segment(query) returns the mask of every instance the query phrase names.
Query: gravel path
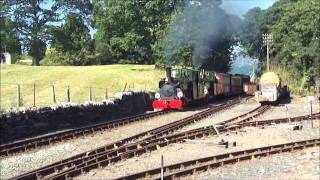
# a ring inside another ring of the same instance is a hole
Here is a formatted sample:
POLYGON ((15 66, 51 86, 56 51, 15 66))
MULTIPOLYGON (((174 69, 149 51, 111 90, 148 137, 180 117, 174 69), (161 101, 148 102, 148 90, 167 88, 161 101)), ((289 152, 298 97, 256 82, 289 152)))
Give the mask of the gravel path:
POLYGON ((175 112, 152 118, 148 120, 141 121, 121 127, 102 132, 61 143, 56 144, 50 147, 46 147, 42 149, 28 152, 0 159, 0 179, 12 177, 20 174, 55 162, 72 156, 77 154, 82 153, 109 143, 149 130, 191 115, 200 111, 201 110, 195 111, 175 112))
POLYGON ((307 123, 302 130, 297 131, 293 131, 287 128, 275 126, 262 129, 253 128, 253 127, 243 129, 242 131, 237 133, 223 134, 222 138, 230 142, 237 141, 237 146, 226 149, 223 147, 216 144, 221 140, 215 136, 211 136, 197 140, 188 141, 184 143, 173 144, 156 151, 142 155, 142 156, 133 158, 120 162, 114 164, 98 170, 93 170, 76 178, 77 179, 98 179, 105 176, 108 179, 119 177, 148 169, 155 168, 160 166, 160 158, 162 154, 164 157, 165 165, 193 159, 205 157, 232 151, 244 150, 245 149, 271 145, 301 140, 316 138, 320 137, 319 127, 311 129, 307 123))
POLYGON ((270 179, 312 179, 316 180, 320 179, 320 147, 316 147, 312 148, 308 148, 303 150, 290 153, 285 153, 263 158, 250 161, 246 161, 238 163, 232 166, 228 165, 220 168, 214 169, 210 169, 209 171, 191 176, 182 178, 183 179, 200 179, 204 180, 219 179, 229 180, 242 179, 263 179, 261 180, 270 179))

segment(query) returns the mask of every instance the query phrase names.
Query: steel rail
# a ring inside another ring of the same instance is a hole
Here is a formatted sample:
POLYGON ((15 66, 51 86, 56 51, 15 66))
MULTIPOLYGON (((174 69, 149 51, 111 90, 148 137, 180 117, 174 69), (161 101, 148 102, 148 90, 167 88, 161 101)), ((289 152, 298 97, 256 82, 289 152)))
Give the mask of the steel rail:
POLYGON ((222 106, 211 108, 206 111, 205 111, 202 113, 198 113, 194 115, 188 117, 188 118, 180 120, 180 121, 173 122, 172 124, 168 124, 155 129, 151 131, 151 133, 152 135, 161 136, 175 131, 186 126, 187 125, 191 124, 208 117, 213 114, 224 109, 229 108, 238 103, 240 102, 238 101, 233 101, 228 103, 227 102, 226 106, 222 106))
POLYGON ((38 148, 44 146, 51 145, 55 143, 64 141, 65 140, 72 139, 101 131, 103 131, 114 128, 124 126, 124 125, 143 120, 171 112, 172 111, 157 111, 159 112, 154 112, 146 114, 142 114, 134 116, 119 119, 115 120, 84 127, 66 131, 38 137, 6 144, 0 145, 0 156, 8 156, 11 154, 29 150, 38 148))
POLYGON ((58 179, 67 177, 73 177, 82 173, 82 172, 91 170, 99 167, 104 166, 126 159, 140 155, 144 153, 153 151, 158 149, 158 148, 166 146, 174 143, 183 142, 187 139, 194 139, 210 135, 214 132, 213 129, 209 130, 204 131, 183 133, 176 135, 172 135, 169 137, 163 137, 146 142, 140 143, 136 143, 129 146, 100 155, 94 155, 90 157, 86 158, 80 159, 74 162, 70 167, 62 165, 56 167, 58 174, 50 174, 50 176, 44 178, 53 179, 58 179))
MULTIPOLYGON (((299 141, 287 143, 250 149, 221 154, 204 158, 197 159, 183 162, 170 165, 163 167, 164 173, 164 179, 172 179, 194 174, 197 172, 202 172, 213 168, 217 168, 224 165, 230 164, 234 164, 241 161, 249 160, 253 158, 264 157, 269 156, 275 154, 286 152, 291 152, 296 150, 300 150, 305 148, 310 147, 320 146, 320 139, 311 139, 309 140, 299 141)), ((161 166, 160 168, 156 168, 122 177, 116 178, 116 180, 135 179, 147 178, 152 179, 160 179, 161 166)))
POLYGON ((271 125, 276 124, 289 123, 300 122, 310 120, 315 120, 320 119, 320 113, 315 113, 311 115, 313 116, 308 115, 293 117, 281 118, 266 120, 261 120, 246 122, 242 122, 234 124, 234 126, 250 126, 254 127, 265 126, 266 124, 271 125))
MULTIPOLYGON (((164 114, 168 113, 173 111, 158 111, 160 112, 155 112, 147 114, 142 114, 134 116, 123 118, 94 125, 88 126, 83 127, 71 130, 38 137, 6 144, 0 145, 0 156, 8 156, 12 154, 25 151, 30 150, 49 145, 66 140, 71 139, 105 130, 122 126, 138 121, 164 114)), ((233 102, 238 99, 234 98, 228 101, 233 102)), ((243 98, 248 98, 247 96, 243 98)))
MULTIPOLYGON (((260 106, 252 110, 247 113, 245 113, 234 118, 229 119, 222 122, 216 124, 219 125, 226 126, 235 121, 240 119, 240 121, 236 123, 251 121, 249 120, 251 120, 265 112, 266 110, 270 108, 270 106, 266 107, 267 106, 260 106), (252 114, 254 115, 251 115, 252 114), (241 119, 242 118, 244 119, 241 119)), ((167 135, 183 127, 181 126, 174 126, 176 127, 169 128, 160 132, 159 133, 152 136, 144 139, 145 140, 149 140, 167 135)), ((203 128, 208 128, 206 127, 205 127, 203 128)))
MULTIPOLYGON (((187 139, 194 139, 199 138, 213 134, 216 134, 215 130, 213 126, 209 126, 183 132, 160 138, 151 140, 147 142, 138 142, 129 146, 118 149, 113 151, 106 154, 95 155, 79 160, 71 165, 63 164, 59 166, 55 167, 56 174, 52 174, 44 179, 65 179, 76 176, 84 172, 97 168, 104 166, 132 157, 137 156, 144 153, 156 150, 160 147, 163 147, 173 143, 183 142, 187 139), (66 168, 68 170, 62 170, 66 168)), ((231 127, 225 126, 218 127, 219 132, 223 133, 231 131, 235 131, 242 128, 247 126, 243 124, 241 125, 231 127)), ((299 122, 310 119, 306 116, 299 116, 294 118, 293 118, 291 122, 299 122)), ((269 122, 276 122, 272 119, 263 121, 265 126, 273 124, 269 122)), ((290 122, 288 118, 287 121, 276 121, 278 123, 285 123, 290 122)), ((43 176, 39 176, 37 177, 43 178, 43 176)), ((312 118, 316 119, 317 117, 312 118)), ((260 126, 263 126, 261 123, 260 126)))
POLYGON ((271 106, 269 105, 264 105, 260 106, 248 112, 236 117, 230 119, 216 124, 219 125, 230 125, 231 123, 235 123, 235 121, 238 121, 238 123, 242 122, 246 122, 252 120, 263 113, 269 109, 270 109, 271 106), (255 115, 252 115, 253 114, 255 115), (245 119, 242 119, 243 118, 245 119))
MULTIPOLYGON (((97 154, 90 157, 85 158, 73 163, 72 166, 66 164, 62 164, 55 168, 58 174, 52 174, 47 178, 51 179, 55 179, 66 178, 66 175, 72 177, 80 174, 85 171, 88 171, 95 168, 103 166, 128 158, 139 155, 146 152, 152 151, 157 149, 157 146, 160 147, 166 146, 173 143, 183 142, 187 139, 194 139, 199 138, 213 134, 216 134, 212 125, 207 127, 204 127, 168 136, 150 140, 151 141, 143 141, 137 142, 128 146, 120 148, 112 152, 104 154, 97 154), (68 170, 62 170, 66 168, 68 170)), ((225 126, 223 127, 219 127, 219 132, 224 133, 224 132, 233 131, 244 127, 245 126, 231 127, 225 126)), ((303 120, 299 117, 296 119, 300 121, 303 120)), ((266 121, 266 125, 271 124, 266 121)), ((268 120, 273 121, 275 120, 268 120)))
MULTIPOLYGON (((72 164, 72 162, 76 161, 84 157, 87 157, 89 153, 90 154, 99 154, 108 152, 123 146, 133 141, 134 140, 159 132, 158 129, 160 128, 156 128, 149 131, 144 132, 121 140, 96 149, 92 150, 88 152, 79 154, 70 158, 54 163, 48 166, 31 171, 13 178, 14 179, 24 179, 26 178, 35 179, 38 177, 42 177, 49 173, 48 172, 52 173, 53 172, 58 170, 51 167, 55 167, 61 164, 72 164), (43 173, 45 175, 42 175, 42 171, 43 173)), ((218 111, 228 108, 240 102, 238 99, 230 101, 229 102, 202 112, 196 114, 199 114, 197 115, 192 115, 192 117, 198 120, 216 112, 215 109, 218 109, 218 111)), ((170 123, 170 126, 167 125, 163 125, 169 128, 173 128, 177 126, 183 126, 183 124, 187 125, 191 123, 190 117, 188 117, 178 121, 180 123, 170 123)))

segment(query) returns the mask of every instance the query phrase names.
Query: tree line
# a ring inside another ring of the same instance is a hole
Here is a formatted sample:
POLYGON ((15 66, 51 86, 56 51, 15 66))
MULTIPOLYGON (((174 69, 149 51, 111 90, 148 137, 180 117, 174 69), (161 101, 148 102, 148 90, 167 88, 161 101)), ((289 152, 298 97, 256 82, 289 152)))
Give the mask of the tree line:
POLYGON ((121 0, 84 0, 80 1, 62 0, 14 0, 1 2, 1 40, 1 52, 5 48, 13 54, 27 53, 32 56, 34 65, 84 65, 120 63, 143 64, 156 64, 160 66, 166 64, 192 65, 197 63, 197 59, 201 59, 201 64, 210 63, 210 59, 216 59, 215 63, 222 71, 227 71, 231 63, 231 55, 232 47, 235 43, 233 36, 236 32, 228 30, 231 25, 231 19, 236 17, 227 14, 220 6, 222 0, 199 0, 195 1, 189 0, 121 0), (206 37, 202 35, 205 24, 215 24, 216 27, 225 27, 206 30, 215 42, 208 41, 206 37), (217 14, 229 19, 228 24, 218 24, 223 20, 217 14), (211 9, 213 13, 203 22, 203 18, 211 9), (91 37, 89 32, 91 27, 97 32, 91 37), (195 14, 186 14, 186 9, 191 11, 195 14), (199 53, 197 57, 192 55, 194 51, 199 53), (193 17, 198 17, 198 21, 194 21, 193 17), (179 38, 184 39, 182 44, 179 38))
POLYGON ((160 66, 167 64, 176 64, 186 66, 205 67, 224 72, 229 70, 234 57, 233 48, 238 45, 242 47, 245 54, 264 62, 266 49, 262 42, 262 33, 273 33, 273 42, 271 48, 271 58, 282 66, 288 67, 292 74, 307 77, 305 82, 312 83, 313 78, 319 73, 319 50, 320 8, 318 0, 279 0, 271 7, 265 10, 258 8, 251 9, 241 18, 227 13, 221 6, 223 0, 84 0, 77 1, 69 0, 6 0, 0 2, 1 15, 0 19, 1 27, 0 35, 1 39, 1 52, 5 48, 13 54, 27 53, 32 56, 34 65, 85 65, 118 63, 141 64, 156 64, 160 66), (96 30, 92 38, 90 34, 90 28, 96 30))
POLYGON ((263 33, 271 33, 273 37, 273 41, 271 45, 270 53, 271 59, 277 67, 282 67, 282 71, 286 71, 288 75, 288 79, 293 83, 297 85, 300 90, 302 90, 315 84, 315 79, 320 76, 320 21, 320 1, 316 0, 279 0, 273 4, 270 8, 263 10, 259 8, 254 8, 248 11, 244 16, 242 32, 240 36, 240 42, 244 49, 245 53, 252 57, 256 58, 263 62, 265 61, 266 50, 261 37, 263 33))

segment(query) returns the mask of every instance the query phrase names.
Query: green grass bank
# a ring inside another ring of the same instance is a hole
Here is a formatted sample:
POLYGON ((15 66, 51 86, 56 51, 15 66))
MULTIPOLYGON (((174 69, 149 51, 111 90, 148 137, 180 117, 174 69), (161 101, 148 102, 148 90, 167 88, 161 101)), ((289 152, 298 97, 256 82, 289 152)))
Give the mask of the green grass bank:
POLYGON ((20 84, 21 104, 25 107, 33 106, 34 88, 35 83, 36 106, 45 106, 53 104, 53 91, 52 85, 54 85, 56 99, 56 103, 67 102, 67 88, 70 87, 70 92, 71 102, 79 103, 87 101, 89 98, 89 90, 91 86, 93 100, 98 101, 103 100, 107 91, 108 96, 112 97, 115 93, 123 90, 126 83, 128 88, 138 90, 149 90, 153 91, 158 89, 158 80, 164 76, 164 71, 156 69, 154 65, 114 65, 92 66, 37 66, 37 67, 22 65, 1 65, 1 108, 4 109, 17 106, 17 85, 20 84))

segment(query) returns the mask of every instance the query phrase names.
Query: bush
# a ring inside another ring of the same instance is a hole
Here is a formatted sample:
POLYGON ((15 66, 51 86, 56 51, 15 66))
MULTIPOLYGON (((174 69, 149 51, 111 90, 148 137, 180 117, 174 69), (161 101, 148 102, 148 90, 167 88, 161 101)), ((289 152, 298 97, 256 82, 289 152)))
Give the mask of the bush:
POLYGON ((46 56, 40 61, 40 65, 52 66, 65 65, 83 66, 84 65, 96 65, 101 64, 96 56, 93 52, 86 50, 81 50, 80 52, 72 53, 66 52, 68 53, 58 52, 53 48, 49 48, 46 53, 46 56))
POLYGON ((32 60, 33 59, 32 56, 31 56, 27 54, 12 54, 12 64, 28 65, 32 65, 32 60), (30 59, 31 61, 31 62, 23 62, 19 60, 27 60, 30 59))

